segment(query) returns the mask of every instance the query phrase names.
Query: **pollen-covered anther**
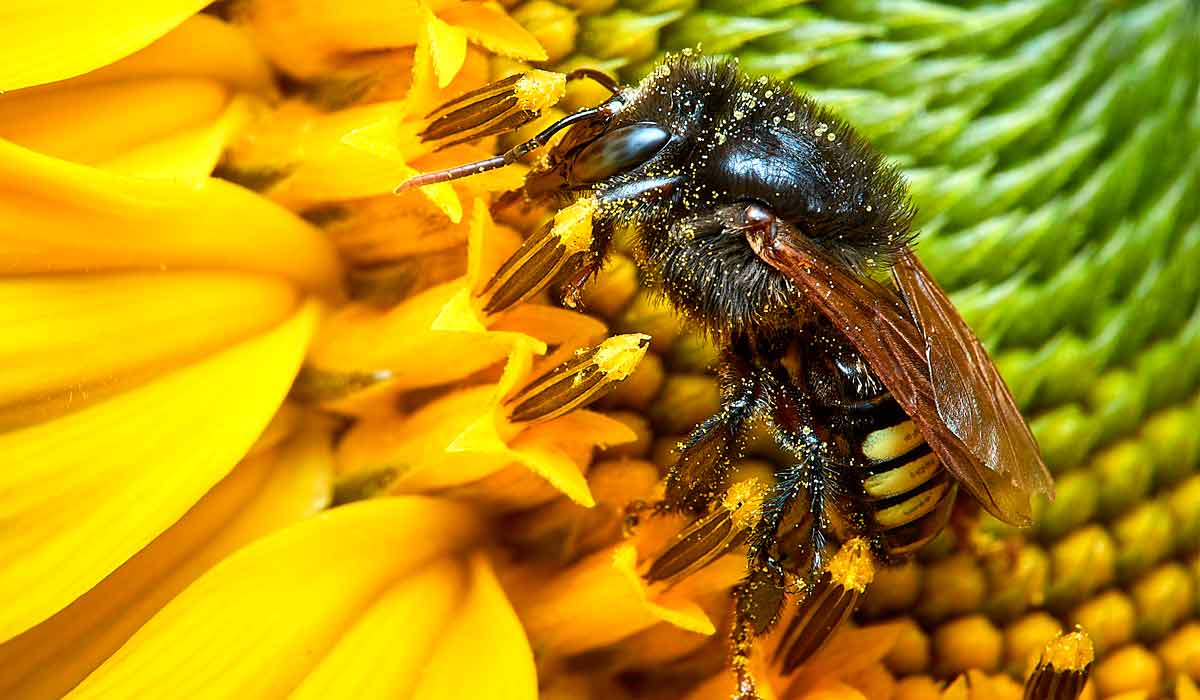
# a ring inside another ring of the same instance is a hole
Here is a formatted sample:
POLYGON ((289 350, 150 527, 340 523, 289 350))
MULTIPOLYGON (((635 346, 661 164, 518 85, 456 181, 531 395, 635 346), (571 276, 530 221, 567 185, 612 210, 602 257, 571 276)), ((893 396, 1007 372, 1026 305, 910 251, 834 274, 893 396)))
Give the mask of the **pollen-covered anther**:
POLYGON ((831 560, 827 568, 832 583, 862 593, 873 580, 876 568, 875 559, 867 542, 860 538, 854 538, 845 543, 831 560))
POLYGON ((572 270, 584 265, 594 254, 591 249, 593 239, 592 221, 596 206, 596 199, 585 197, 559 211, 551 222, 525 241, 501 266, 488 282, 478 297, 483 313, 494 314, 506 310, 538 293, 564 270, 572 270))
POLYGON ((1024 700, 1075 700, 1080 697, 1088 680, 1094 659, 1094 647, 1091 639, 1080 626, 1073 631, 1059 636, 1047 644, 1036 666, 1025 685, 1024 700))
POLYGON ((762 480, 752 477, 735 483, 728 488, 719 507, 696 519, 684 528, 664 551, 654 560, 645 576, 648 581, 679 580, 706 566, 744 541, 746 532, 760 519, 763 501, 769 489, 762 480))
POLYGON ((876 563, 868 543, 859 537, 846 542, 830 561, 825 573, 816 580, 788 625, 775 652, 775 660, 780 661, 784 672, 790 673, 810 658, 818 651, 852 613, 866 588, 874 578, 876 563))
POLYGON ((566 81, 566 76, 560 73, 535 69, 523 74, 517 82, 514 88, 514 93, 519 109, 539 111, 546 109, 558 103, 565 93, 566 81))
POLYGON ((627 334, 610 337, 598 345, 580 349, 566 362, 537 377, 504 402, 507 407, 511 407, 510 420, 514 422, 539 422, 551 420, 598 399, 633 373, 649 346, 650 337, 643 334, 627 334))
POLYGON ((486 137, 512 132, 533 121, 562 98, 565 91, 565 75, 538 69, 525 73, 512 75, 465 94, 440 106, 428 115, 430 121, 420 135, 425 141, 440 141, 438 149, 486 137))

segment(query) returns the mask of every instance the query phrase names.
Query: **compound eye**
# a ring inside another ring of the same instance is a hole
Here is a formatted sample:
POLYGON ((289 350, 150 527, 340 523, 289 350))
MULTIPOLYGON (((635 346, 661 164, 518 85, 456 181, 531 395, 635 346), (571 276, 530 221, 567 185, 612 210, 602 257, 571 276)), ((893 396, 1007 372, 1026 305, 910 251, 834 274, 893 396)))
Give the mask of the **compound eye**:
POLYGON ((757 201, 751 201, 746 204, 740 215, 740 224, 745 227, 756 227, 768 224, 775 219, 775 213, 766 205, 757 201))
POLYGON ((632 169, 648 161, 661 150, 670 139, 671 133, 652 122, 640 122, 615 129, 599 137, 583 149, 571 165, 571 176, 576 182, 587 183, 597 182, 632 169))

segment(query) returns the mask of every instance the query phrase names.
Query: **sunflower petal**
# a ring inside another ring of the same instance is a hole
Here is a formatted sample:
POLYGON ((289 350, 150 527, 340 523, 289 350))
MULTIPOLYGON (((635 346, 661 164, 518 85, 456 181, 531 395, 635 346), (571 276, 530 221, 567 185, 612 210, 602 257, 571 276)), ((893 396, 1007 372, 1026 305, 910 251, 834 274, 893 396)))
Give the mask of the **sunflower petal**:
POLYGON ((0 96, 0 136, 20 145, 54 157, 89 164, 102 162, 138 146, 211 121, 225 109, 230 99, 230 89, 213 79, 164 77, 75 86, 26 93, 20 92, 0 96))
MULTIPOLYGON (((130 382, 141 382, 148 373, 178 366, 274 326, 293 311, 299 299, 293 286, 278 278, 228 273, 184 273, 171 274, 141 273, 60 277, 30 277, 0 280, 0 326, 6 329, 0 337, 0 364, 22 370, 0 374, 0 406, 24 403, 42 421, 51 410, 46 399, 62 393, 74 395, 68 405, 72 410, 106 393, 114 393, 130 382)), ((0 426, 13 425, 12 409, 0 409, 0 426)))
POLYGON ((227 146, 248 121, 250 99, 243 95, 234 98, 216 118, 205 124, 168 135, 164 138, 145 143, 98 164, 102 168, 121 174, 146 178, 170 178, 199 180, 212 173, 227 146))
POLYGON ((385 699, 410 697, 439 639, 439 634, 459 603, 466 585, 466 573, 459 562, 451 560, 434 564, 429 568, 392 586, 360 616, 332 650, 290 696, 294 700, 320 699, 334 697, 375 698, 385 699))
POLYGON ((239 28, 208 14, 198 14, 190 17, 177 27, 145 48, 116 62, 72 79, 66 85, 76 85, 142 78, 167 77, 212 78, 226 85, 261 94, 270 94, 274 89, 271 67, 257 50, 246 33, 239 28))
POLYGON ((630 544, 621 544, 588 555, 567 569, 549 577, 541 570, 513 571, 513 580, 506 587, 511 593, 536 651, 551 656, 569 656, 602 647, 666 621, 682 629, 706 635, 715 633, 715 626, 700 606, 682 595, 659 596, 650 592, 636 569, 637 550, 630 544))
POLYGON ((0 514, 6 525, 0 532, 0 598, 9 601, 0 612, 0 639, 6 640, 54 614, 104 578, 182 516, 202 495, 226 474, 253 443, 280 404, 297 369, 315 319, 315 308, 309 305, 280 326, 199 363, 185 367, 117 397, 48 422, 0 434, 0 453, 5 455, 9 466, 0 477, 0 514))
POLYGON ((420 684, 413 696, 413 700, 454 700, 460 698, 488 698, 494 700, 533 700, 537 698, 537 677, 533 656, 522 626, 497 580, 490 564, 484 557, 477 555, 471 561, 471 587, 452 621, 439 640, 437 650, 423 670, 420 684), (471 659, 471 670, 464 672, 464 659, 471 659))
POLYGON ((441 20, 427 7, 422 6, 422 21, 427 37, 427 45, 431 55, 433 68, 437 78, 438 88, 446 88, 465 63, 467 50, 467 36, 462 30, 452 26, 441 20))
MULTIPOLYGON (((319 665, 340 642, 357 643, 365 633, 355 629, 358 620, 372 617, 385 621, 383 628, 370 630, 371 635, 405 634, 381 606, 403 607, 390 596, 389 586, 421 571, 433 578, 431 562, 479 537, 479 526, 467 509, 446 501, 416 497, 368 500, 335 509, 252 544, 217 565, 166 606, 68 697, 74 698, 175 696, 180 697, 272 697, 287 694, 319 670, 319 665)), ((402 660, 410 650, 399 644, 389 650, 402 660)), ((412 627, 407 634, 429 632, 412 627)), ((419 592, 433 595, 427 585, 419 592)))
POLYGON ((438 11, 438 15, 448 23, 462 29, 470 40, 481 45, 490 52, 511 58, 529 61, 546 61, 547 55, 534 36, 505 12, 498 4, 487 2, 464 2, 451 5, 438 11))
POLYGON ((93 2, 68 1, 49 3, 37 0, 8 0, 0 10, 0 92, 72 77, 113 62, 146 46, 206 6, 210 0, 162 0, 127 2, 116 0, 93 2))
POLYGON ((233 184, 213 179, 192 183, 126 177, 48 157, 0 140, 0 259, 9 275, 88 270, 211 268, 279 274, 312 289, 333 292, 341 280, 334 248, 316 229, 286 210, 233 184))
POLYGON ((328 432, 317 426, 307 426, 295 438, 274 449, 244 460, 176 523, 89 592, 51 618, 0 647, 0 696, 53 699, 61 697, 121 646, 149 618, 202 573, 241 546, 283 526, 315 514, 329 502, 331 455, 328 432))

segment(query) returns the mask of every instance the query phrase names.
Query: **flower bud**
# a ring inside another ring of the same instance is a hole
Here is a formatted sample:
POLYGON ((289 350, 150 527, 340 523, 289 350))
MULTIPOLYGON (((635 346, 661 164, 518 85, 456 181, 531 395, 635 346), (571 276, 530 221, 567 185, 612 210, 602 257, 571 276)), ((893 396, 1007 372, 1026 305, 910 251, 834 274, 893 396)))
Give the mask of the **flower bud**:
POLYGON ((1150 492, 1154 471, 1154 460, 1152 454, 1140 441, 1124 440, 1098 453, 1091 461, 1090 468, 1099 485, 1099 516, 1106 518, 1119 514, 1138 502, 1150 492))
POLYGON ((1000 632, 983 615, 972 615, 956 619, 941 626, 934 632, 934 665, 940 675, 951 675, 976 669, 991 673, 999 669, 1003 654, 1004 640, 1000 632))
POLYGON ((1157 640, 1170 631, 1177 623, 1191 615, 1196 603, 1195 585, 1190 574, 1182 564, 1168 563, 1153 570, 1134 583, 1130 590, 1138 614, 1137 635, 1139 639, 1150 641, 1157 640))
POLYGON ((1087 630, 1094 643, 1097 653, 1102 656, 1109 650, 1124 644, 1133 639, 1136 620, 1136 610, 1134 604, 1124 592, 1117 590, 1111 590, 1088 600, 1073 610, 1068 617, 1071 623, 1087 630))
POLYGON ((1105 586, 1115 579, 1116 569, 1117 545, 1107 531, 1097 525, 1091 525, 1073 533, 1055 543, 1050 551, 1052 575, 1051 583, 1047 593, 1047 601, 1050 607, 1057 609, 1072 605, 1105 586))
POLYGON ((686 375, 668 375, 661 391, 650 409, 650 416, 657 430, 667 433, 680 433, 689 431, 702 421, 716 413, 720 406, 720 390, 715 378, 705 374, 688 374, 686 375))
POLYGON ((1005 670, 1017 675, 1022 675, 1030 668, 1036 665, 1047 644, 1058 637, 1062 631, 1062 623, 1047 613, 1039 611, 1031 613, 1010 624, 1004 629, 1005 641, 1005 670))
POLYGON ((925 622, 937 622, 952 616, 976 611, 980 608, 987 590, 986 578, 974 556, 962 553, 942 559, 925 567, 924 584, 921 599, 917 607, 918 617, 925 622))
POLYGON ((1156 657, 1140 645, 1129 645, 1117 650, 1101 659, 1095 668, 1094 675, 1098 691, 1102 696, 1107 697, 1127 692, 1140 691, 1155 695, 1161 690, 1162 676, 1162 665, 1156 657))

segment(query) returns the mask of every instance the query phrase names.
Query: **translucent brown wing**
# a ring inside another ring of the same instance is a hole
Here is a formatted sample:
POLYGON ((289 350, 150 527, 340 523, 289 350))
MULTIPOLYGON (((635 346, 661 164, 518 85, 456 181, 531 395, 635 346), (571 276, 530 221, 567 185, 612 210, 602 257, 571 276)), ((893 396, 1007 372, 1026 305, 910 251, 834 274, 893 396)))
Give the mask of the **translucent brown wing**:
POLYGON ((1025 526, 1031 523, 1030 496, 1036 493, 1052 495, 1053 487, 1035 441, 991 359, 949 301, 909 249, 905 249, 897 258, 892 274, 899 293, 873 280, 863 278, 829 259, 811 243, 797 236, 759 234, 760 240, 750 240, 761 258, 792 280, 849 339, 920 430, 940 460, 990 513, 1010 524, 1025 526))

